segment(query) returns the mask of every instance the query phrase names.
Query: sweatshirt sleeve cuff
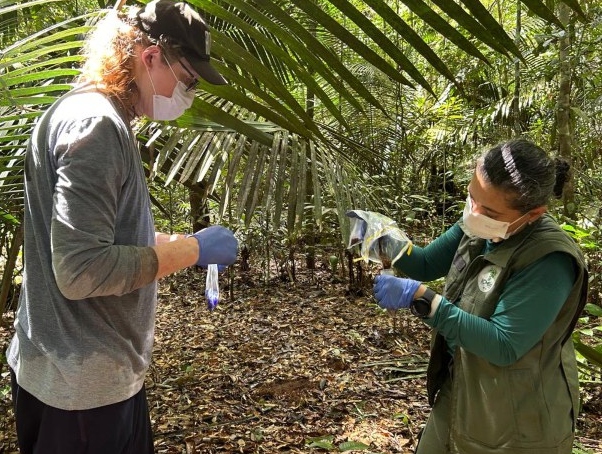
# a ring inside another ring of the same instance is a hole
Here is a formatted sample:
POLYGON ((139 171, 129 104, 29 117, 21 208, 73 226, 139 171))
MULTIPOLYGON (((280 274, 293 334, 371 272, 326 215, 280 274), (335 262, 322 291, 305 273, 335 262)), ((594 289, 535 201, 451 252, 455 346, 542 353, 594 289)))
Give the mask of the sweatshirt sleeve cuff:
POLYGON ((142 252, 140 258, 140 273, 139 277, 138 282, 135 288, 139 288, 149 284, 156 280, 156 278, 158 271, 158 259, 157 255, 155 251, 152 247, 142 248, 142 252))

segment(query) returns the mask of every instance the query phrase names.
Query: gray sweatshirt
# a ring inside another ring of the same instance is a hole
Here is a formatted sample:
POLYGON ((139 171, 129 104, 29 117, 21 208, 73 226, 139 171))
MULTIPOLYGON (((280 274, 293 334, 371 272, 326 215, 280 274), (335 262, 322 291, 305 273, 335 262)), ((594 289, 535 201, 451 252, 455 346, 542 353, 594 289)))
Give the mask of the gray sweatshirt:
POLYGON ((151 247, 155 241, 149 194, 139 153, 130 126, 107 97, 90 89, 76 89, 64 96, 46 112, 33 132, 26 155, 25 194, 24 280, 15 322, 16 333, 7 351, 8 363, 15 372, 20 386, 46 404, 66 410, 88 409, 127 400, 141 389, 152 352, 156 303, 157 256, 151 247))

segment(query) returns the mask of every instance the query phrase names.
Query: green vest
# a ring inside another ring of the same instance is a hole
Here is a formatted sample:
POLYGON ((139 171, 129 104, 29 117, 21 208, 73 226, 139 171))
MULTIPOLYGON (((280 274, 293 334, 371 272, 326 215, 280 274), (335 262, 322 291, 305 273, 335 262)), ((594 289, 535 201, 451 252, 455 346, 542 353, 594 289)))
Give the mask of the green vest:
MULTIPOLYGON (((584 259, 578 247, 548 214, 508 239, 483 256, 484 240, 471 238, 465 235, 461 241, 446 279, 445 297, 464 311, 486 319, 493 314, 506 281, 512 275, 551 252, 562 251, 574 257, 577 277, 570 294, 554 322, 535 346, 511 366, 497 366, 461 348, 456 348, 451 368, 453 372, 451 413, 449 446, 452 453, 471 454, 571 454, 579 400, 577 368, 571 333, 583 308, 587 295, 587 271, 584 259)), ((427 379, 429 402, 433 403, 438 390, 449 374, 450 360, 443 337, 435 332, 433 339, 427 379)))

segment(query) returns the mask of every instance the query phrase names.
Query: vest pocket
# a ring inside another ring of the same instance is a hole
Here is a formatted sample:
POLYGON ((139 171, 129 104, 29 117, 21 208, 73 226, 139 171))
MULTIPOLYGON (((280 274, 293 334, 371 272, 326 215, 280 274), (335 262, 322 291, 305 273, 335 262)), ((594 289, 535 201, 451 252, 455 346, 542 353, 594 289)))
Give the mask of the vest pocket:
POLYGON ((507 390, 508 386, 504 384, 503 378, 484 374, 479 377, 473 376, 467 378, 463 384, 460 377, 454 376, 454 385, 459 386, 457 400, 457 409, 454 422, 455 430, 459 436, 489 447, 503 446, 513 439, 516 432, 512 401, 503 390, 507 390))
POLYGON ((498 373, 490 375, 484 372, 480 377, 473 376, 467 380, 466 386, 460 385, 457 403, 456 419, 455 424, 458 434, 488 447, 519 446, 542 440, 543 436, 541 412, 546 409, 541 391, 536 388, 536 382, 533 375, 529 369, 523 369, 500 371, 498 368, 498 373), (473 387, 467 384, 472 383, 473 387))
POLYGON ((526 442, 539 441, 543 438, 542 421, 541 416, 542 410, 546 408, 544 399, 541 390, 535 386, 538 382, 529 369, 518 369, 509 371, 512 401, 516 421, 517 435, 518 442, 526 442))

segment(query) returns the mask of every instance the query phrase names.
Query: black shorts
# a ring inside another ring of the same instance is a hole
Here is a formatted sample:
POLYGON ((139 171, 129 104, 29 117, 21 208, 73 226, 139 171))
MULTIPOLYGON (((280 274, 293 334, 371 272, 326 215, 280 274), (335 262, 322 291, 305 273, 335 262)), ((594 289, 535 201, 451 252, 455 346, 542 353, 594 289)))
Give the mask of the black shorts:
POLYGON ((144 386, 135 396, 122 402, 87 410, 67 411, 44 404, 17 384, 14 372, 11 369, 11 380, 13 401, 20 454, 154 454, 152 434, 146 394, 144 386))

